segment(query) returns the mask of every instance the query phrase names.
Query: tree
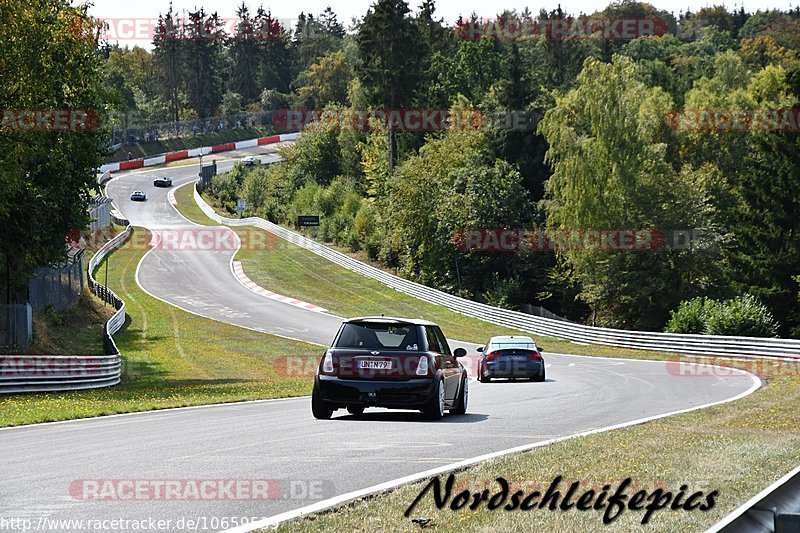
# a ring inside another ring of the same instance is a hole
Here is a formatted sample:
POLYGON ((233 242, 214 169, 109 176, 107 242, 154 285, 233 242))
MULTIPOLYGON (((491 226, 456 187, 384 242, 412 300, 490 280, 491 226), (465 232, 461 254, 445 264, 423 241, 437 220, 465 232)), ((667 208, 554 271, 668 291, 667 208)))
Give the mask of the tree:
POLYGON ((330 107, 331 119, 324 114, 320 119, 312 122, 294 144, 281 153, 285 159, 288 178, 294 189, 298 189, 307 183, 328 184, 341 173, 341 153, 338 141, 338 118, 341 108, 330 107))
POLYGON ((242 105, 243 101, 242 96, 237 93, 228 90, 223 96, 220 111, 222 115, 234 115, 242 112, 242 105))
POLYGON ((224 34, 222 30, 222 23, 216 13, 206 15, 204 8, 188 13, 188 19, 185 23, 184 34, 187 44, 185 48, 187 75, 187 93, 189 105, 200 119, 212 116, 221 102, 222 92, 221 81, 219 74, 221 67, 220 55, 224 34))
POLYGON ((177 123, 180 116, 180 94, 184 81, 184 73, 182 68, 183 54, 183 28, 175 18, 172 5, 171 4, 169 10, 165 16, 159 15, 158 23, 155 30, 153 44, 154 48, 153 53, 158 86, 161 90, 161 95, 169 104, 170 120, 177 123))
MULTIPOLYGON (((411 156, 400 164, 392 180, 378 190, 378 204, 387 215, 392 234, 390 242, 403 273, 420 281, 447 290, 455 291, 460 287, 465 294, 480 295, 491 289, 490 282, 495 274, 505 278, 513 271, 522 272, 518 263, 500 254, 488 255, 480 253, 466 254, 457 245, 458 238, 466 230, 504 227, 517 228, 529 223, 532 209, 531 202, 520 175, 513 166, 501 160, 494 160, 487 131, 480 129, 463 129, 452 127, 441 136, 429 138, 418 155, 411 156)), ((462 96, 450 110, 452 116, 480 115, 462 96)))
POLYGON ((343 51, 339 51, 319 58, 304 72, 299 75, 295 83, 298 85, 296 102, 299 108, 320 109, 330 103, 343 105, 347 103, 348 88, 353 76, 352 70, 347 62, 343 51))
POLYGON ((230 90, 241 95, 245 103, 250 103, 256 100, 259 95, 256 72, 258 65, 258 37, 256 33, 255 24, 246 5, 242 3, 237 9, 238 22, 236 27, 235 34, 231 37, 229 47, 232 67, 229 85, 230 90))
POLYGON ((736 210, 734 231, 737 245, 729 256, 728 277, 739 293, 753 295, 765 303, 782 326, 781 334, 797 336, 800 331, 800 305, 796 299, 798 285, 795 279, 800 261, 800 221, 796 215, 800 210, 800 171, 797 164, 800 159, 800 145, 796 132, 787 131, 752 132, 744 156, 744 170, 739 177, 736 189, 741 200, 736 210))
POLYGON ((68 0, 8 0, 0 4, 0 61, 4 74, 0 84, 0 100, 4 109, 0 141, 0 255, 0 294, 6 303, 23 296, 33 268, 63 261, 66 250, 66 235, 72 230, 84 228, 88 222, 87 209, 96 180, 94 170, 101 164, 108 132, 99 127, 101 115, 105 120, 110 94, 103 84, 102 56, 98 52, 99 22, 88 15, 86 6, 74 7, 68 0), (69 129, 63 130, 48 117, 42 122, 42 127, 29 128, 24 119, 17 121, 11 109, 40 114, 43 118, 51 111, 65 110, 78 120, 68 119, 69 129), (80 119, 82 110, 90 110, 85 121, 80 119))
MULTIPOLYGON (((538 39, 536 45, 537 50, 535 54, 537 75, 544 79, 544 86, 549 89, 557 89, 561 90, 570 87, 581 70, 581 66, 586 58, 592 56, 599 56, 599 52, 590 40, 577 37, 566 39, 538 39)), ((539 18, 552 21, 565 19, 569 16, 560 7, 549 13, 544 10, 540 12, 539 18)))
POLYGON ((435 53, 432 59, 429 73, 430 83, 428 90, 428 105, 448 107, 461 95, 479 105, 488 94, 492 85, 503 79, 506 60, 502 51, 496 41, 486 38, 478 41, 462 40, 453 54, 435 53))
POLYGON ((258 53, 258 85, 264 90, 275 90, 283 94, 288 93, 292 75, 292 63, 290 46, 290 37, 278 19, 273 18, 270 12, 259 7, 255 17, 256 34, 259 42, 258 53))
MULTIPOLYGON (((418 13, 414 19, 414 23, 418 26, 422 42, 422 53, 420 70, 427 73, 431 67, 434 56, 448 57, 453 53, 457 45, 455 32, 446 26, 442 18, 435 18, 436 8, 434 0, 423 0, 418 13)), ((421 84, 426 85, 432 81, 429 76, 425 76, 421 84)), ((419 95, 426 95, 428 91, 424 86, 419 89, 419 95)), ((429 101, 426 105, 435 105, 429 101)), ((445 107, 450 102, 445 102, 445 107)))
MULTIPOLYGON (((372 104, 393 109, 407 106, 412 102, 416 86, 420 78, 421 46, 421 37, 418 28, 408 15, 410 10, 405 0, 378 0, 368 11, 357 35, 357 41, 360 61, 356 71, 372 104)), ((396 159, 396 146, 395 129, 390 127, 388 131, 389 171, 393 172, 396 159)))
POLYGON ((581 237, 577 246, 559 252, 568 262, 568 268, 581 286, 580 298, 596 309, 601 323, 614 326, 661 329, 669 311, 677 305, 676 294, 692 293, 688 261, 679 253, 649 249, 637 252, 605 251, 594 247, 597 241, 590 241, 591 231, 687 227, 704 227, 707 221, 696 220, 703 197, 698 183, 708 172, 676 172, 668 160, 667 143, 669 135, 664 119, 672 108, 670 97, 661 89, 648 87, 638 80, 634 63, 627 57, 615 56, 610 65, 588 58, 574 88, 558 100, 554 108, 547 111, 539 127, 550 147, 545 158, 554 170, 546 185, 547 224, 549 228, 581 237))
POLYGON ((124 101, 126 111, 136 109, 135 90, 155 98, 154 83, 155 67, 152 54, 138 46, 131 48, 115 46, 110 49, 105 65, 109 83, 119 94, 122 101, 124 101))
POLYGON ((759 69, 771 64, 781 65, 788 70, 792 70, 800 65, 796 54, 777 44, 774 38, 768 35, 759 35, 751 39, 742 39, 740 52, 743 59, 748 66, 759 69))
POLYGON ((295 72, 301 72, 305 70, 320 57, 336 51, 341 48, 343 38, 345 34, 344 28, 331 8, 327 7, 325 11, 316 18, 311 14, 301 14, 295 27, 293 42, 296 53, 295 72))

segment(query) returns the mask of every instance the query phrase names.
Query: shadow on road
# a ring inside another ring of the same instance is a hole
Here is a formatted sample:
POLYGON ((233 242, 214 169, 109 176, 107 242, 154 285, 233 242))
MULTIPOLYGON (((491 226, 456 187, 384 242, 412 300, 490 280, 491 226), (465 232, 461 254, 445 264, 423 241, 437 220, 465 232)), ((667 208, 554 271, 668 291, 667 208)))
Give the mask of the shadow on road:
POLYGON ((484 414, 467 412, 465 415, 458 415, 446 414, 445 417, 438 421, 427 420, 422 413, 413 411, 385 411, 375 412, 365 411, 361 416, 349 415, 345 411, 341 410, 334 413, 335 420, 346 421, 392 422, 412 422, 460 424, 461 423, 474 423, 481 422, 487 419, 488 415, 484 414), (343 415, 335 416, 340 413, 343 415))
POLYGON ((557 382, 558 381, 550 378, 546 378, 544 382, 537 382, 531 381, 525 378, 492 378, 491 382, 485 383, 478 382, 482 385, 486 385, 508 383, 518 383, 523 384, 527 383, 533 386, 540 385, 543 383, 557 382))

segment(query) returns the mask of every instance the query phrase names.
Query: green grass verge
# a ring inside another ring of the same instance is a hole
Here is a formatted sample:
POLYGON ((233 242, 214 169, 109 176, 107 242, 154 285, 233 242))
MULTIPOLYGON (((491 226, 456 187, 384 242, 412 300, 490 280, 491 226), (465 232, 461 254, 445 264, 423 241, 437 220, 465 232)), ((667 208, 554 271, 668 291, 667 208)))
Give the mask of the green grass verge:
POLYGON ((112 154, 105 162, 109 163, 127 160, 129 151, 133 158, 149 157, 163 153, 246 140, 270 135, 274 133, 272 129, 264 128, 244 128, 242 129, 228 129, 218 132, 200 135, 129 144, 124 145, 112 154))
MULTIPOLYGON (((456 511, 436 508, 429 492, 407 519, 402 515, 426 485, 427 481, 402 487, 392 492, 282 526, 279 531, 420 531, 412 519, 429 518, 428 527, 438 531, 657 531, 661 532, 702 531, 712 525, 800 463, 800 412, 796 408, 800 399, 800 378, 796 371, 770 364, 762 367, 770 376, 770 384, 742 400, 614 431, 568 440, 535 450, 508 456, 478 465, 456 474, 458 491, 469 488, 473 492, 488 488, 491 496, 498 491, 497 477, 504 477, 511 486, 528 494, 536 490, 543 493, 556 476, 563 476, 561 495, 574 480, 582 482, 579 494, 592 487, 596 492, 607 483, 615 487, 626 477, 631 477, 636 488, 627 491, 629 496, 639 490, 653 491, 659 488, 677 493, 683 484, 688 485, 687 495, 697 491, 719 491, 715 506, 709 511, 660 510, 654 513, 646 527, 640 525, 645 511, 627 510, 609 526, 602 525, 603 511, 591 511, 535 509, 528 511, 487 510, 485 504, 473 511, 466 508, 456 511)), ((700 386, 709 386, 714 377, 694 377, 700 386)))
MULTIPOLYGON (((387 287, 378 281, 367 278, 333 263, 309 251, 280 239, 269 233, 254 227, 233 228, 239 235, 243 245, 236 258, 242 262, 246 275, 256 283, 272 291, 319 305, 338 315, 347 317, 377 315, 423 318, 438 323, 448 337, 478 344, 486 342, 491 335, 510 334, 530 334, 496 325, 452 311, 443 306, 431 304, 387 287)), ((636 356, 640 358, 663 359, 669 355, 653 352, 599 346, 580 345, 560 339, 537 336, 537 342, 550 352, 619 357, 636 356)), ((176 202, 181 213, 194 222, 205 225, 218 225, 203 213, 194 201, 192 185, 185 185, 176 190, 176 202)))
MULTIPOLYGON (((153 409, 310 394, 311 382, 306 376, 288 377, 275 369, 285 355, 319 355, 319 346, 269 335, 210 320, 185 312, 151 297, 142 291, 135 282, 135 270, 145 251, 127 246, 111 254, 109 265, 109 286, 126 302, 129 318, 125 328, 114 337, 124 358, 124 380, 119 386, 94 391, 42 394, 24 394, 0 397, 0 426, 7 426, 153 409)), ((138 237, 134 242, 147 242, 138 237)))

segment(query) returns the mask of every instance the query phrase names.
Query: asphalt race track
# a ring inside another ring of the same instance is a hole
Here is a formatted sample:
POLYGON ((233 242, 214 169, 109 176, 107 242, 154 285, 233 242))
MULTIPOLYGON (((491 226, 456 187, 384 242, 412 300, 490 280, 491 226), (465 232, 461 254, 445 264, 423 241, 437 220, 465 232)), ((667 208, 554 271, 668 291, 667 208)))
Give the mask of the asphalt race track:
MULTIPOLYGON (((170 530, 178 529, 178 519, 205 519, 208 530, 227 528, 211 517, 269 517, 326 499, 469 458, 535 442, 602 428, 733 398, 751 389, 755 383, 749 375, 688 377, 669 372, 665 363, 544 354, 548 364, 548 380, 544 383, 515 382, 470 383, 470 402, 467 416, 446 416, 441 422, 424 422, 418 413, 372 409, 359 420, 339 410, 329 422, 312 419, 309 399, 302 398, 161 411, 0 430, 0 455, 3 459, 3 475, 0 479, 0 513, 2 517, 34 520, 87 519, 172 520, 170 530), (86 487, 80 480, 154 480, 261 479, 276 480, 268 500, 164 501, 83 501, 75 487, 86 487)), ((249 291, 234 278, 230 264, 234 250, 157 250, 147 254, 140 264, 138 279, 145 291, 176 306, 204 316, 262 331, 322 344, 329 344, 339 324, 339 318, 268 299, 249 291)), ((152 187, 153 176, 168 173, 176 186, 197 179, 198 165, 123 174, 109 183, 108 192, 117 207, 133 224, 153 229, 191 226, 168 202, 168 190, 152 187), (133 189, 147 192, 148 202, 134 203, 128 199, 133 189)), ((221 240, 229 239, 229 229, 219 228, 221 240)), ((221 162, 219 167, 222 172, 232 163, 221 162)), ((239 153, 263 153, 263 148, 239 153)))

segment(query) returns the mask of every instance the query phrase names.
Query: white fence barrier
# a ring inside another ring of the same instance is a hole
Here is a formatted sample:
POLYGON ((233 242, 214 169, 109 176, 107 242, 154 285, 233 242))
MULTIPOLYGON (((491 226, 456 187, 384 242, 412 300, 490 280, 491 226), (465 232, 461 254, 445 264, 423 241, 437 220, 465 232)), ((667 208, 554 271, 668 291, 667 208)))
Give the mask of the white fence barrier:
POLYGON ((84 390, 112 386, 120 382, 122 371, 121 356, 112 336, 123 326, 126 316, 124 303, 113 291, 95 281, 93 273, 104 257, 127 240, 132 230, 129 224, 126 229, 100 248, 89 262, 87 270, 90 288, 94 294, 114 306, 116 312, 105 324, 103 334, 104 356, 83 355, 18 355, 0 356, 0 394, 32 392, 84 390))

